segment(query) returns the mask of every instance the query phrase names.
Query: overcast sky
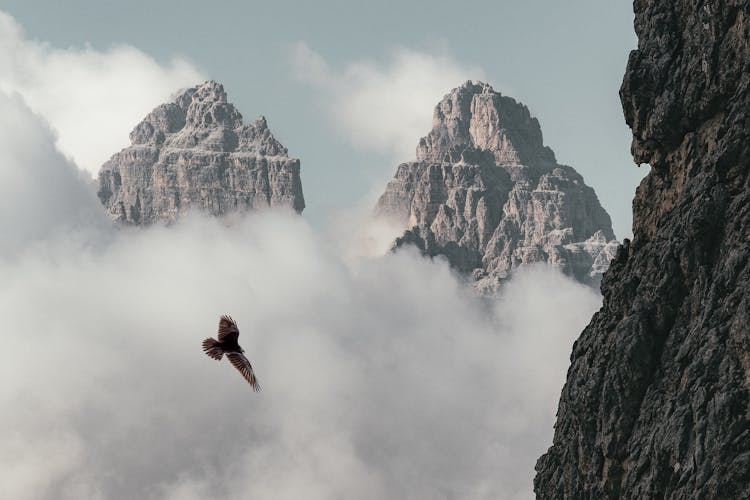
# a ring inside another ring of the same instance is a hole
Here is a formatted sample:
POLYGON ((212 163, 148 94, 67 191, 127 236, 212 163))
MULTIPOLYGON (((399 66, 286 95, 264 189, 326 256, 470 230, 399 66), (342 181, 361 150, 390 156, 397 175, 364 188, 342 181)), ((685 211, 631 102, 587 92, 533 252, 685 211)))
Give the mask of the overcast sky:
MULTIPOLYGON (((90 139, 107 145, 97 156, 105 158, 127 143, 127 131, 136 124, 135 112, 144 114, 166 90, 146 91, 148 97, 123 107, 132 113, 118 112, 118 90, 132 93, 134 87, 180 84, 207 77, 222 82, 247 121, 265 114, 274 133, 294 156, 301 158, 307 217, 318 226, 334 211, 379 195, 398 162, 411 160, 419 137, 429 132, 432 109, 442 95, 466 79, 483 79, 502 92, 523 101, 540 120, 546 144, 552 147, 560 162, 574 166, 594 188, 611 216, 618 239, 630 235, 633 190, 646 171, 633 166, 629 153, 630 135, 622 117, 618 92, 628 53, 635 45, 630 1, 584 0, 569 2, 522 0, 446 2, 424 1, 326 1, 306 2, 272 1, 122 1, 82 0, 51 1, 5 0, 1 8, 23 28, 25 41, 45 42, 46 50, 68 49, 108 53, 118 47, 136 49, 172 74, 163 80, 132 78, 127 85, 111 86, 111 118, 107 117, 107 102, 90 101, 103 109, 92 111, 98 124, 111 119, 109 136, 90 139)), ((83 98, 95 71, 74 81, 83 98)), ((96 170, 97 158, 92 152, 85 169, 96 170)), ((87 134, 82 132, 76 140, 83 144, 87 134)))

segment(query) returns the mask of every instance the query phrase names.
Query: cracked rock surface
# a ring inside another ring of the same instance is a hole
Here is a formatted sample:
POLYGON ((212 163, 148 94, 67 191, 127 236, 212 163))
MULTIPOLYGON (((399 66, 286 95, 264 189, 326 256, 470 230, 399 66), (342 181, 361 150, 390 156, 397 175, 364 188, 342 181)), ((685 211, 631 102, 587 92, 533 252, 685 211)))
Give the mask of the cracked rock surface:
POLYGON ((492 294, 513 270, 521 265, 544 262, 557 266, 579 281, 596 286, 617 247, 609 216, 601 206, 593 190, 573 168, 558 164, 551 149, 544 145, 539 124, 524 105, 495 91, 486 83, 468 81, 445 96, 435 108, 432 131, 418 143, 416 161, 401 164, 376 206, 376 213, 396 218, 409 228, 396 242, 396 246, 415 244, 427 255, 447 257, 453 267, 474 277, 476 289, 492 294))
POLYGON ((114 221, 124 224, 147 225, 156 222, 172 222, 187 210, 198 210, 214 215, 222 215, 233 211, 272 206, 288 206, 300 213, 305 207, 300 176, 300 161, 288 156, 287 151, 272 135, 264 117, 243 125, 242 116, 228 100, 223 85, 210 81, 178 93, 173 101, 156 107, 130 134, 131 145, 113 156, 99 171, 99 197, 114 221))
POLYGON ((631 53, 620 93, 626 119, 633 132, 632 153, 635 161, 653 167, 637 190, 634 202, 634 241, 620 248, 602 282, 603 306, 574 345, 567 379, 561 395, 553 445, 536 465, 535 491, 539 499, 750 499, 750 93, 750 5, 747 1, 635 0, 634 5, 638 49, 631 53))

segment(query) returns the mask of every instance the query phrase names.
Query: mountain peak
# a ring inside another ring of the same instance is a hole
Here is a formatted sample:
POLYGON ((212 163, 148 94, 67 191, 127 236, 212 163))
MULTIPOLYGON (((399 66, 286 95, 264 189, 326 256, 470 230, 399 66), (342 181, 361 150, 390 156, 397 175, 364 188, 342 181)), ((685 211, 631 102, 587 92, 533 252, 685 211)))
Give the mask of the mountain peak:
POLYGON ((461 91, 469 91, 473 93, 495 93, 500 94, 494 90, 490 84, 478 80, 474 81, 472 80, 468 80, 458 87, 452 90, 452 92, 461 91))
POLYGON ((209 127, 226 126, 230 128, 236 128, 242 124, 242 116, 233 105, 227 102, 227 95, 222 84, 215 81, 209 81, 185 91, 192 98, 186 113, 186 125, 196 127, 209 127))
POLYGON ((533 165, 541 163, 555 163, 555 158, 552 150, 544 146, 541 128, 536 118, 532 117, 526 106, 494 90, 488 83, 469 80, 445 95, 435 108, 433 116, 433 127, 427 136, 421 139, 417 147, 417 160, 441 163, 452 153, 468 148, 490 151, 499 165, 533 165))
POLYGON ((102 166, 99 176, 99 197, 117 222, 139 225, 174 220, 183 212, 197 208, 215 215, 221 215, 230 211, 282 205, 301 212, 304 207, 298 160, 289 158, 287 149, 274 138, 263 115, 249 124, 243 124, 242 115, 228 100, 223 85, 215 81, 209 81, 178 92, 171 101, 156 107, 130 132, 132 146, 116 154, 102 166))
POLYGON ((444 255, 454 268, 475 277, 477 290, 492 292, 519 266, 539 262, 552 264, 584 283, 597 285, 616 247, 609 216, 601 206, 594 192, 573 168, 557 164, 553 152, 543 145, 541 128, 526 106, 495 91, 489 84, 469 80, 446 95, 435 108, 432 131, 419 142, 416 161, 401 164, 377 204, 376 212, 404 222, 406 232, 395 241, 395 246, 414 244, 426 255, 444 255))

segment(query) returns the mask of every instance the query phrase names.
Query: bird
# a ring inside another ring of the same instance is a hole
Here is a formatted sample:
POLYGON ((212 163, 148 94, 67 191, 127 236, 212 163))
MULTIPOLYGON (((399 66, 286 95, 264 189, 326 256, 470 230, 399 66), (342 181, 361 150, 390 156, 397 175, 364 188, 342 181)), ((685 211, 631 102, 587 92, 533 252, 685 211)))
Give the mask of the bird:
POLYGON ((239 330, 235 321, 228 315, 221 315, 218 330, 218 340, 211 338, 206 338, 202 343, 203 350, 210 357, 216 360, 220 361, 225 354, 233 366, 241 373, 244 378, 251 386, 255 392, 260 392, 260 386, 249 361, 244 354, 244 350, 238 343, 239 330))

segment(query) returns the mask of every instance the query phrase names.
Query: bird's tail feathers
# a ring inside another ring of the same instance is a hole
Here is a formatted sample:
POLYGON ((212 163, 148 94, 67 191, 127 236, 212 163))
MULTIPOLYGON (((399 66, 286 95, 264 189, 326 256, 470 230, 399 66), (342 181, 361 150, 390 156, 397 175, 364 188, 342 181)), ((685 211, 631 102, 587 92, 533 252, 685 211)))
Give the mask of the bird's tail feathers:
POLYGON ((212 338, 207 338, 202 342, 202 346, 205 353, 210 357, 216 360, 221 360, 223 353, 222 349, 218 345, 218 341, 212 338))
POLYGON ((253 377, 253 381, 251 384, 252 388, 254 391, 255 392, 259 392, 261 391, 261 387, 257 380, 257 379, 254 375, 253 377))

